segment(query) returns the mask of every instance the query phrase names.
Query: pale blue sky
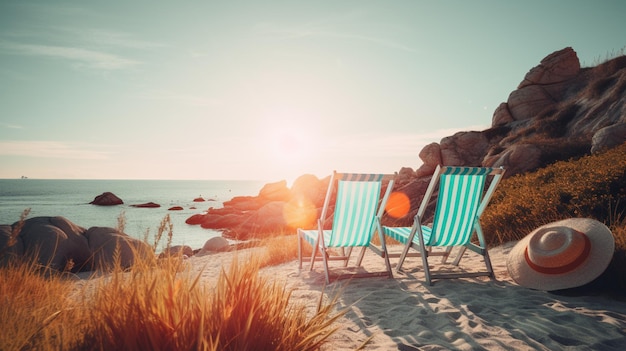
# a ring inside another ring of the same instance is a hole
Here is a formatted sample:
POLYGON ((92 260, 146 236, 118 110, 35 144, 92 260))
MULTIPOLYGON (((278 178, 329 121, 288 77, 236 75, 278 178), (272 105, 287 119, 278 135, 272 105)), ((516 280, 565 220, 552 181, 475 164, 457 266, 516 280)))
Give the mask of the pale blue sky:
POLYGON ((423 146, 461 130, 482 130, 489 127, 494 109, 518 86, 526 73, 548 54, 571 45, 585 67, 621 53, 626 45, 626 1, 369 1, 365 0, 325 1, 0 1, 0 178, 108 178, 131 179, 233 179, 290 180, 304 172, 324 176, 333 171, 394 172, 404 166, 416 168, 421 164, 418 154, 423 146))

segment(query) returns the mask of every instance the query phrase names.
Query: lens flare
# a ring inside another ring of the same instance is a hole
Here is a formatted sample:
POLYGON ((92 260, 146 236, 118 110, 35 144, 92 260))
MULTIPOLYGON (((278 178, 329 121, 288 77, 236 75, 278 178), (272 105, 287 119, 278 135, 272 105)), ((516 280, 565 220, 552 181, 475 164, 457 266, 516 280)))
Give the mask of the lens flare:
POLYGON ((400 218, 405 216, 409 213, 411 206, 410 200, 407 195, 401 192, 393 192, 389 197, 388 201, 385 207, 385 209, 388 215, 394 218, 400 218))
POLYGON ((314 204, 310 201, 306 199, 294 199, 285 204, 283 211, 283 216, 287 225, 293 228, 297 228, 310 229, 314 228, 317 217, 317 210, 314 204))

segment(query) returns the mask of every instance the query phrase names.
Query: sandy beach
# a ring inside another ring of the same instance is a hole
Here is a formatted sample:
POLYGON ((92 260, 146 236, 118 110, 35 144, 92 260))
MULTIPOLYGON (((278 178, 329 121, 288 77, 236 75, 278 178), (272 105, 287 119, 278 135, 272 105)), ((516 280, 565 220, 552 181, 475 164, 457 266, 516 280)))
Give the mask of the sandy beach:
MULTIPOLYGON (((485 278, 468 278, 449 280, 437 280, 432 287, 425 284, 420 258, 408 258, 403 267, 405 273, 394 273, 394 279, 380 278, 363 278, 339 281, 324 287, 323 269, 320 262, 311 273, 307 268, 300 272, 296 260, 278 266, 263 268, 261 273, 285 283, 288 288, 293 290, 293 302, 306 304, 313 312, 321 294, 325 300, 340 293, 337 309, 347 308, 348 312, 337 325, 339 329, 331 338, 324 350, 355 350, 371 337, 363 350, 623 350, 626 344, 626 302, 606 297, 566 293, 555 293, 533 290, 518 285, 509 277, 506 267, 506 258, 514 242, 489 250, 496 275, 496 281, 485 278)), ((237 255, 242 259, 254 253, 255 249, 232 253, 222 253, 187 259, 193 270, 202 270, 202 278, 209 283, 218 276, 220 271, 237 255)), ((366 270, 381 270, 384 264, 381 258, 368 251, 363 264, 366 270)), ((484 267, 482 259, 473 253, 466 253, 461 264, 467 270, 484 267)), ((391 259, 394 267, 396 259, 391 259)))

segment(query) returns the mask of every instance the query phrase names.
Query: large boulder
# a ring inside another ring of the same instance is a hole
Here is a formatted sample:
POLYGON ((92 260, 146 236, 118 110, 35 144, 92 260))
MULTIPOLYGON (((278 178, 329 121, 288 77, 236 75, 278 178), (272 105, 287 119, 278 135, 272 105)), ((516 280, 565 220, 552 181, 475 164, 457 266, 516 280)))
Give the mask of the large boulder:
POLYGON ((117 231, 116 229, 108 227, 92 227, 84 232, 84 236, 88 242, 89 251, 93 258, 92 270, 108 270, 117 265, 123 268, 129 268, 140 258, 145 260, 153 258, 153 250, 148 244, 141 240, 133 238, 126 234, 117 231))
POLYGON ((486 158, 483 164, 486 167, 502 167, 514 174, 522 173, 534 170, 540 167, 542 152, 540 148, 532 144, 515 144, 502 153, 490 158, 486 158))
POLYGON ((617 146, 623 143, 626 138, 626 122, 617 124, 602 128, 595 133, 592 138, 592 145, 591 152, 594 153, 617 146))
POLYGON ((257 210, 262 207, 267 198, 264 198, 260 196, 236 196, 230 200, 223 203, 224 209, 230 209, 238 211, 250 211, 257 210))
POLYGON ((91 254, 87 240, 84 236, 85 229, 71 222, 67 219, 63 217, 58 216, 56 217, 36 217, 24 220, 23 225, 18 235, 22 242, 24 247, 24 254, 30 257, 36 257, 38 264, 49 267, 55 270, 76 272, 84 270, 90 270, 91 262, 91 254))
POLYGON ((290 197, 290 191, 285 180, 273 183, 269 183, 263 186, 259 193, 259 197, 267 201, 287 201, 290 197))
POLYGON ((507 103, 503 102, 496 109, 493 114, 492 119, 492 126, 497 127, 508 124, 515 121, 510 111, 507 103))
POLYGON ((489 147, 489 143, 484 133, 471 131, 473 132, 459 132, 452 136, 443 138, 440 143, 441 155, 441 161, 444 166, 476 166, 480 165, 489 147))
POLYGON ((90 202, 90 204, 101 206, 109 206, 120 205, 124 203, 121 199, 111 192, 105 192, 100 195, 96 196, 93 201, 90 202))
POLYGON ((542 59, 539 65, 531 69, 525 76, 523 80, 517 88, 522 88, 531 85, 548 85, 562 83, 576 77, 579 73, 581 68, 579 60, 575 51, 570 47, 565 48, 554 52, 542 59))
POLYGON ((159 258, 172 257, 182 256, 183 258, 188 257, 190 257, 194 255, 194 251, 193 250, 190 246, 186 245, 173 245, 175 246, 168 247, 163 250, 159 256, 159 258))
POLYGON ((512 92, 509 96, 507 103, 509 112, 514 120, 527 120, 538 116, 543 111, 556 104, 556 100, 541 86, 537 85, 527 85, 512 92))
POLYGON ((330 179, 329 176, 321 180, 314 175, 306 174, 297 178, 294 182, 290 190, 291 194, 287 202, 293 200, 305 201, 317 207, 322 207, 330 179))
POLYGON ((432 143, 427 145, 420 151, 419 156, 422 161, 423 161, 423 165, 416 171, 416 175, 419 179, 419 177, 429 176, 433 174, 437 166, 443 164, 440 144, 436 143, 432 143))
POLYGON ((74 272, 91 271, 97 269, 108 269, 116 263, 125 268, 132 266, 139 256, 149 259, 154 256, 152 249, 147 243, 119 232, 115 228, 99 227, 94 227, 87 229, 77 225, 62 216, 48 217, 42 217, 28 218, 21 222, 17 222, 10 226, 4 225, 0 226, 0 263, 6 264, 11 260, 20 258, 33 259, 39 264, 53 270, 74 272))
POLYGON ((199 256, 203 256, 207 254, 218 252, 226 251, 230 248, 230 244, 228 240, 220 236, 214 237, 207 240, 203 246, 196 255, 199 256))
POLYGON ((549 55, 542 60, 539 65, 530 70, 516 89, 510 94, 506 105, 500 105, 494 114, 493 125, 501 125, 512 120, 525 120, 537 117, 543 111, 556 105, 565 95, 570 85, 570 81, 580 73, 580 63, 576 53, 570 46, 549 55))
POLYGON ((288 223, 284 216, 285 202, 281 201, 273 201, 267 203, 257 211, 241 218, 243 221, 226 231, 224 235, 241 240, 264 237, 273 233, 279 233, 289 228, 288 223))

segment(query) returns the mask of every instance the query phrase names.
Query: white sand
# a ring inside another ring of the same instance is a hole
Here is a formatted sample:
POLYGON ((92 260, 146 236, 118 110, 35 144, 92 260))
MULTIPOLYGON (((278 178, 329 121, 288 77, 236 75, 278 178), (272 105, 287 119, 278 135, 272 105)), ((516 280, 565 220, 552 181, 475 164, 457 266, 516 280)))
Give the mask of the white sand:
MULTIPOLYGON (((363 350, 570 350, 626 350, 626 302, 599 296, 568 296, 532 290, 516 285, 507 274, 506 257, 513 243, 489 250, 497 279, 492 281, 488 278, 468 278, 448 280, 436 280, 433 286, 426 285, 421 267, 421 258, 408 258, 403 267, 407 273, 394 273, 394 279, 380 278, 362 278, 336 282, 324 287, 323 269, 319 262, 312 273, 305 269, 299 273, 297 261, 262 269, 263 273, 274 279, 283 280, 288 287, 294 289, 293 298, 295 302, 306 304, 313 312, 321 294, 328 299, 334 294, 340 293, 338 309, 347 308, 348 312, 338 325, 339 329, 324 350, 355 350, 369 337, 373 337, 363 350)), ((196 269, 204 267, 202 277, 209 280, 218 277, 221 264, 228 263, 233 257, 233 252, 192 258, 187 261, 196 269)), ((460 266, 470 269, 485 267, 481 256, 466 252, 460 266)), ((368 251, 364 264, 367 270, 381 270, 384 266, 383 259, 368 251)), ((439 258, 433 256, 432 267, 438 268, 439 258)), ((391 259, 394 267, 397 259, 391 259)), ((255 250, 246 250, 251 255, 255 250)))

